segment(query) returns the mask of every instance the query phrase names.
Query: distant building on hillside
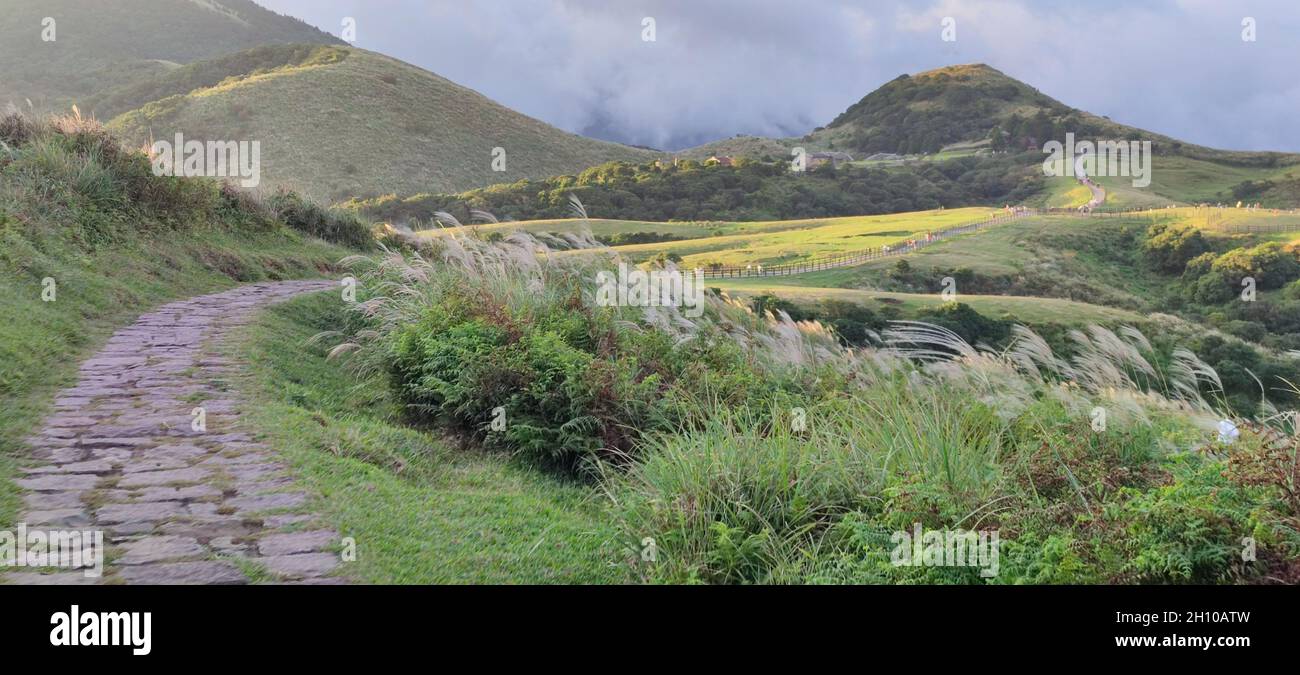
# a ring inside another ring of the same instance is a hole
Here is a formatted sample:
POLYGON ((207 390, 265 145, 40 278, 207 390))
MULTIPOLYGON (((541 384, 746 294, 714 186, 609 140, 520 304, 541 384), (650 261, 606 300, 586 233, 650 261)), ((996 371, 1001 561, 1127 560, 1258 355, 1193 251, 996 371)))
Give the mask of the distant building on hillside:
POLYGON ((730 156, 722 156, 714 155, 704 161, 704 165, 709 165, 734 166, 734 158, 730 156))
POLYGON ((830 152, 821 152, 813 153, 808 156, 808 168, 815 168, 830 163, 833 167, 837 168, 843 164, 854 161, 852 156, 844 152, 832 151, 830 152))

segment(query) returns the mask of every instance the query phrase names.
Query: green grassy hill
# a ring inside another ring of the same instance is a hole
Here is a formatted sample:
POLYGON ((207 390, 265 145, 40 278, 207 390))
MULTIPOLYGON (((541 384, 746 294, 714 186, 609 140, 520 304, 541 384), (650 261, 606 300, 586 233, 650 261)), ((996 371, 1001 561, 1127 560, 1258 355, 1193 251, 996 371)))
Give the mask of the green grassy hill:
POLYGON ((30 99, 37 111, 62 110, 96 92, 161 75, 182 65, 262 45, 292 43, 343 44, 340 40, 298 20, 272 12, 247 0, 5 0, 0 33, 0 107, 10 102, 25 108, 30 99), (42 20, 47 17, 55 19, 55 41, 42 40, 42 20))
POLYGON ((374 53, 342 46, 323 49, 263 49, 193 66, 148 83, 119 89, 98 99, 111 112, 154 95, 166 96, 114 117, 108 126, 129 141, 142 144, 153 138, 170 138, 179 130, 192 139, 246 139, 262 141, 263 188, 289 187, 321 199, 338 199, 356 195, 432 190, 456 192, 491 184, 572 172, 612 160, 644 160, 653 156, 650 151, 589 139, 565 132, 506 108, 473 91, 411 65, 374 53), (494 147, 505 149, 505 171, 494 171, 494 147))

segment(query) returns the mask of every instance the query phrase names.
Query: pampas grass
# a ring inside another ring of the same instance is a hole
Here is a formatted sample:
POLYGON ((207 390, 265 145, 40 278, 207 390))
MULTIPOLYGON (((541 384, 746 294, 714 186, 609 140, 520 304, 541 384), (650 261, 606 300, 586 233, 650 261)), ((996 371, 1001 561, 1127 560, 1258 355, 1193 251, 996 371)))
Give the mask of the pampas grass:
MULTIPOLYGON (((1201 420, 1222 415, 1208 399, 1221 400, 1223 385, 1215 371, 1187 349, 1175 350, 1166 373, 1153 366, 1154 348, 1142 333, 1129 325, 1113 330, 1095 325, 1069 332, 1070 355, 1056 355, 1046 341, 1024 325, 1013 326, 1011 343, 1003 350, 970 345, 950 330, 923 322, 895 321, 882 333, 879 346, 851 350, 840 345, 832 330, 817 321, 794 321, 784 312, 756 314, 740 299, 709 293, 701 317, 687 317, 682 306, 613 308, 623 329, 663 331, 679 345, 706 334, 725 334, 749 353, 756 364, 773 372, 826 367, 867 388, 889 374, 907 370, 916 382, 960 387, 1010 417, 1045 395, 1084 409, 1086 401, 1113 404, 1122 418, 1141 420, 1140 407, 1182 411, 1201 420)), ((442 237, 421 241, 417 250, 386 248, 377 256, 352 256, 340 262, 358 271, 369 296, 355 307, 371 327, 352 336, 344 353, 363 352, 397 328, 410 323, 455 294, 475 294, 485 304, 507 307, 514 316, 527 316, 562 305, 571 289, 580 289, 583 303, 595 307, 595 273, 620 263, 617 254, 594 239, 588 230, 560 237, 517 232, 490 242, 469 229, 451 229, 442 237), (556 255, 572 249, 601 254, 593 256, 556 255)), ((461 227, 453 215, 439 212, 436 221, 450 228, 461 227)), ((581 201, 574 194, 570 199, 576 215, 587 216, 581 201)), ((476 219, 494 223, 496 219, 486 212, 474 214, 476 219)), ((678 271, 670 261, 664 269, 678 271)))

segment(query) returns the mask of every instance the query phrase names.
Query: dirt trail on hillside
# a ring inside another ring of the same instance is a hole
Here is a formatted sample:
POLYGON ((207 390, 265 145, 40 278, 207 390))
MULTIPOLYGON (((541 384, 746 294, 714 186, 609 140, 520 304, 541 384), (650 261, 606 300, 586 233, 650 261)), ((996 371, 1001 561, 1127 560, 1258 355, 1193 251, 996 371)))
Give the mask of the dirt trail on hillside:
POLYGON ((102 350, 81 366, 78 384, 59 393, 54 412, 30 441, 40 465, 27 467, 17 483, 24 491, 27 529, 101 530, 111 558, 100 579, 88 578, 80 570, 43 574, 19 568, 0 579, 17 584, 54 583, 246 584, 250 570, 262 579, 311 583, 339 583, 329 575, 339 564, 337 532, 320 527, 308 509, 309 495, 298 488, 270 448, 258 442, 240 424, 241 402, 230 386, 239 365, 219 356, 222 343, 266 305, 305 293, 333 288, 331 281, 293 281, 256 284, 168 304, 114 334, 102 350))
POLYGON ((1090 179, 1085 172, 1083 163, 1084 157, 1080 156, 1076 161, 1075 170, 1076 179, 1090 190, 1092 197, 1090 201, 1083 207, 1083 210, 1091 211, 1103 204, 1106 198, 1106 192, 1101 186, 1090 179))

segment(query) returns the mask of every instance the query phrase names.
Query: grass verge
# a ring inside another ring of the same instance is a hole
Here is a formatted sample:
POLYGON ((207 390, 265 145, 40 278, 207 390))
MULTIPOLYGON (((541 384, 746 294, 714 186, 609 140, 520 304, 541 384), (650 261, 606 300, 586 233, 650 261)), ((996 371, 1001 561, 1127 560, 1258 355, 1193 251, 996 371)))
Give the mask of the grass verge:
POLYGON ((356 537, 358 556, 350 575, 364 582, 392 584, 468 583, 616 583, 630 580, 628 567, 622 565, 614 531, 596 490, 524 468, 504 455, 451 448, 441 437, 403 425, 402 407, 390 398, 385 382, 376 377, 358 382, 335 361, 326 360, 326 349, 306 344, 315 333, 339 328, 347 322, 347 308, 335 295, 317 294, 272 307, 235 348, 244 362, 251 364, 249 388, 256 404, 251 420, 298 471, 303 482, 322 496, 327 518, 343 536, 356 537))

